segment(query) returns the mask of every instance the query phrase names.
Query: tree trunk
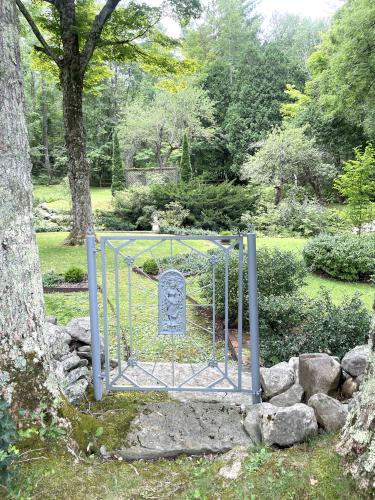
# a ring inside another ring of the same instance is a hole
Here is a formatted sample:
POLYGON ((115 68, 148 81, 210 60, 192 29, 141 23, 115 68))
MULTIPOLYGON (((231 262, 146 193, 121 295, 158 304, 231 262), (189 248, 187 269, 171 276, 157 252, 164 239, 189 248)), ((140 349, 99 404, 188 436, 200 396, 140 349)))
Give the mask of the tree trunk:
POLYGON ((72 209, 72 229, 65 243, 73 245, 79 245, 84 243, 87 229, 93 223, 90 190, 90 170, 86 155, 86 137, 83 118, 83 72, 81 68, 81 56, 79 50, 79 44, 78 35, 76 30, 75 7, 74 1, 68 0, 61 11, 60 21, 61 27, 64 55, 60 70, 60 79, 63 95, 63 108, 65 140, 68 158, 68 175, 71 193, 72 209))
POLYGON ((49 181, 49 184, 51 184, 52 177, 52 173, 50 160, 49 153, 49 148, 48 125, 48 105, 46 87, 46 82, 42 78, 42 133, 43 137, 44 159, 44 163, 45 169, 47 173, 49 181))
POLYGON ((44 400, 49 400, 54 390, 53 380, 50 376, 47 335, 44 330, 43 295, 38 254, 32 223, 32 198, 31 165, 24 113, 24 106, 19 47, 18 22, 14 0, 0 0, 0 172, 0 268, 1 272, 0 287, 0 397, 11 403, 13 410, 17 408, 34 409, 44 400))
POLYGON ((349 415, 343 432, 339 450, 344 456, 346 461, 348 470, 358 482, 361 487, 367 489, 375 489, 375 313, 374 313, 370 335, 370 351, 369 362, 365 378, 358 397, 349 415))

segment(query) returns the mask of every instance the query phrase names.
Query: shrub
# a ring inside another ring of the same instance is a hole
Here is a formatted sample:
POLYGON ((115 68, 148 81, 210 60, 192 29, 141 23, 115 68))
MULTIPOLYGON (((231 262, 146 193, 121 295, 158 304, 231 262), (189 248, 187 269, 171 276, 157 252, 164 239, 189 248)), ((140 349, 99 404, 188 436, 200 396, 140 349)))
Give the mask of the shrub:
MULTIPOLYGON (((306 272, 301 261, 292 253, 279 250, 260 249, 257 254, 258 260, 258 290, 261 357, 265 365, 271 365, 289 358, 302 352, 326 352, 340 356, 355 346, 366 341, 369 329, 369 314, 358 295, 345 299, 341 305, 334 304, 328 292, 323 290, 319 298, 313 300, 300 292, 306 272)), ((233 326, 237 320, 238 296, 238 255, 235 251, 230 258, 229 265, 228 299, 229 303, 229 321, 233 326)), ((224 282, 225 262, 220 258, 216 271, 216 309, 219 316, 224 317, 224 282)), ((211 272, 207 271, 200 278, 201 292, 208 301, 212 300, 211 272)), ((245 325, 247 324, 248 310, 247 265, 244 259, 243 308, 245 325)))
POLYGON ((303 255, 306 265, 310 267, 312 271, 316 271, 325 273, 335 278, 350 281, 369 280, 375 269, 375 236, 371 235, 361 238, 355 235, 347 234, 332 235, 321 235, 309 241, 303 250, 303 255))
POLYGON ((300 352, 324 352, 341 357, 349 350, 357 345, 367 343, 367 339, 370 328, 370 315, 360 298, 359 293, 355 294, 351 297, 346 297, 342 303, 338 305, 333 303, 329 293, 327 290, 322 289, 319 298, 306 303, 306 319, 303 328, 303 333, 299 342, 299 346, 300 352))
POLYGON ((14 444, 17 440, 18 436, 16 427, 10 415, 7 403, 3 400, 0 399, 0 485, 4 485, 6 488, 10 486, 10 482, 12 477, 9 467, 16 457, 17 451, 14 446, 14 444))
POLYGON ((164 211, 169 205, 169 209, 163 215, 166 220, 162 224, 177 226, 181 223, 180 213, 178 222, 171 220, 170 210, 175 210, 177 206, 179 211, 183 211, 182 218, 184 225, 207 230, 218 231, 241 225, 241 214, 245 209, 250 213, 254 213, 258 195, 252 188, 234 185, 228 182, 224 182, 218 185, 206 185, 195 180, 187 183, 154 185, 150 186, 135 186, 122 192, 116 193, 114 199, 114 209, 112 217, 116 224, 116 228, 122 229, 119 224, 121 220, 127 225, 131 224, 136 229, 147 230, 151 229, 152 212, 157 211, 164 211))
MULTIPOLYGON (((302 285, 306 274, 303 264, 296 256, 293 252, 276 249, 268 249, 264 248, 257 251, 258 289, 260 298, 265 297, 269 297, 290 295, 297 292, 302 285)), ((232 324, 236 322, 237 318, 238 298, 238 252, 233 251, 229 257, 228 278, 229 319, 232 324)), ((220 258, 215 270, 216 284, 216 309, 219 315, 224 316, 225 306, 225 262, 223 258, 220 258)), ((209 300, 213 298, 211 296, 212 292, 211 284, 212 280, 212 272, 209 270, 200 277, 200 283, 202 287, 202 294, 209 300)), ((244 293, 243 303, 244 315, 245 321, 248 316, 248 302, 247 279, 248 274, 247 265, 247 259, 244 259, 243 267, 244 293)))
POLYGON ((319 234, 328 229, 328 211, 316 201, 306 198, 302 201, 295 197, 289 197, 277 206, 270 202, 259 205, 255 216, 248 213, 243 213, 241 219, 244 224, 253 224, 256 230, 266 234, 287 234, 306 236, 308 237, 319 234))
POLYGON ((157 212, 158 218, 159 218, 160 228, 172 226, 181 227, 186 219, 190 214, 189 210, 183 208, 181 204, 177 201, 173 201, 166 205, 166 210, 157 212))
POLYGON ((194 180, 188 183, 170 184, 160 186, 152 186, 152 200, 154 205, 159 209, 164 209, 165 206, 174 201, 179 203, 182 207, 190 212, 190 216, 186 218, 185 223, 187 225, 215 231, 219 231, 223 229, 227 229, 241 225, 241 213, 245 210, 254 213, 258 196, 252 188, 240 186, 236 186, 229 182, 224 182, 217 185, 208 185, 194 180))
POLYGON ((136 226, 123 218, 123 216, 117 212, 101 210, 97 210, 95 213, 96 226, 100 226, 104 229, 116 231, 130 231, 136 229, 136 226))
POLYGON ((142 266, 144 272, 150 275, 157 275, 159 272, 159 268, 157 262, 156 263, 155 259, 148 259, 146 260, 145 260, 142 266))
POLYGON ((42 275, 42 281, 43 287, 52 287, 57 286, 63 282, 63 278, 61 274, 59 274, 54 270, 52 269, 42 275))
POLYGON ((78 283, 82 282, 85 278, 85 274, 83 270, 80 268, 75 266, 71 266, 65 273, 64 278, 66 282, 73 283, 78 283))
MULTIPOLYGON (((172 256, 166 257, 160 260, 159 265, 161 270, 165 271, 164 270, 172 268, 177 270, 186 276, 195 275, 207 269, 207 260, 197 253, 193 251, 192 252, 186 253, 176 254, 172 256)), ((212 254, 216 252, 216 250, 209 250, 207 253, 212 254)))

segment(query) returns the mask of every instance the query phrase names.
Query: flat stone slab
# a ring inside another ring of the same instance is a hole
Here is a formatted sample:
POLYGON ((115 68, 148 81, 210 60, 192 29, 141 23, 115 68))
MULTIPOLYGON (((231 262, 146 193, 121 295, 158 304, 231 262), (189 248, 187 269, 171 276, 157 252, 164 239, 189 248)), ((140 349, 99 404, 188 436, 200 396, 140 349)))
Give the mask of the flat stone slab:
POLYGON ((218 363, 218 367, 211 367, 201 363, 172 363, 160 362, 156 363, 146 362, 137 362, 137 366, 126 366, 126 362, 122 362, 122 375, 118 377, 119 369, 111 370, 110 379, 114 380, 117 376, 116 385, 127 387, 137 386, 160 388, 166 386, 181 389, 168 391, 169 396, 173 399, 182 402, 202 401, 207 402, 221 402, 234 405, 251 405, 251 375, 249 371, 242 370, 242 384, 243 392, 233 392, 233 384, 238 385, 238 370, 237 363, 230 363, 226 374, 224 363, 218 363), (193 388, 203 389, 210 387, 209 392, 204 392, 193 388), (215 388, 221 388, 223 392, 214 390, 215 388), (181 392, 182 389, 189 390, 181 392))
POLYGON ((253 443, 243 427, 243 415, 238 407, 219 403, 192 402, 188 403, 173 402, 149 403, 143 409, 141 413, 132 421, 127 437, 128 446, 112 454, 127 460, 166 458, 176 457, 181 454, 198 455, 214 453, 223 453, 239 446, 251 446, 253 443))

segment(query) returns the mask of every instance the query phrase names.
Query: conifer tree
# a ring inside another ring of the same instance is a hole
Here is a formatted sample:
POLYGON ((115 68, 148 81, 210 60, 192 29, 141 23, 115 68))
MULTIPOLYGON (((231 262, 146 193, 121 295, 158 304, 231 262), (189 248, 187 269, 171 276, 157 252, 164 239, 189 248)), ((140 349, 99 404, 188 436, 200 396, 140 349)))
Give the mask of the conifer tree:
POLYGON ((180 179, 183 181, 187 182, 191 179, 192 175, 192 169, 190 159, 190 151, 188 137, 186 131, 183 138, 182 154, 180 162, 180 179))
POLYGON ((112 182, 111 187, 112 195, 114 195, 116 191, 120 191, 125 189, 125 180, 123 167, 121 157, 118 138, 116 131, 113 136, 113 140, 112 163, 112 182))

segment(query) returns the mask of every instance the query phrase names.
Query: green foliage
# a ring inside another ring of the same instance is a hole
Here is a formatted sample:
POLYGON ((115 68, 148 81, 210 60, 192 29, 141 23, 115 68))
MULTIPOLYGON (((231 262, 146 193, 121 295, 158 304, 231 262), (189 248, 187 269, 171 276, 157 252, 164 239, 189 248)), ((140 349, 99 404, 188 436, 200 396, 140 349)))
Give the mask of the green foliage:
POLYGON ((352 124, 359 126, 363 129, 370 140, 374 138, 375 129, 374 124, 374 116, 375 90, 373 84, 373 77, 375 69, 372 47, 375 42, 375 34, 373 28, 375 17, 375 3, 371 0, 351 0, 344 3, 335 16, 330 29, 310 59, 309 64, 320 105, 325 108, 328 114, 341 114, 349 118, 352 124))
POLYGON ((286 185, 295 185, 309 187, 317 197, 320 197, 324 188, 331 184, 336 174, 336 169, 326 161, 323 153, 316 145, 315 140, 307 137, 305 128, 274 128, 255 155, 250 156, 242 168, 242 177, 253 183, 259 183, 267 185, 274 185, 276 189, 275 201, 278 205, 284 194, 286 185))
POLYGON ((256 48, 252 47, 245 52, 239 68, 237 81, 232 94, 232 101, 228 109, 225 120, 225 129, 228 135, 229 143, 229 148, 234 158, 235 165, 239 168, 243 163, 247 153, 257 141, 261 140, 272 128, 281 124, 280 105, 287 99, 284 91, 286 84, 292 82, 298 84, 303 79, 299 69, 294 66, 280 50, 275 43, 265 43, 262 47, 256 48))
POLYGON ((117 191, 122 191, 125 187, 125 183, 124 170, 122 164, 117 133, 115 132, 113 136, 113 142, 112 165, 112 181, 111 188, 112 196, 117 191))
POLYGON ((370 315, 368 310, 364 306, 359 294, 348 297, 339 305, 334 304, 328 290, 322 289, 319 297, 312 301, 306 301, 306 319, 304 323, 302 333, 299 337, 298 344, 298 352, 324 352, 341 357, 356 345, 366 344, 368 340, 368 333, 370 330, 370 315))
POLYGON ((261 353, 265 363, 270 365, 278 362, 287 360, 292 356, 296 356, 304 352, 324 352, 341 357, 349 350, 357 345, 366 343, 370 325, 370 314, 357 294, 347 298, 339 305, 333 303, 331 296, 327 290, 321 289, 319 297, 312 300, 304 296, 269 297, 261 301, 259 308, 260 313, 261 353))
POLYGON ((271 234, 280 235, 284 234, 293 235, 299 235, 309 237, 318 234, 327 229, 329 224, 334 222, 333 215, 330 219, 328 210, 315 200, 312 200, 305 196, 302 200, 291 193, 276 207, 273 202, 264 202, 258 204, 256 216, 244 212, 241 218, 242 222, 246 225, 253 224, 256 230, 265 234, 271 234))
POLYGON ((13 475, 9 469, 9 467, 12 463, 17 455, 17 450, 14 445, 18 439, 18 435, 15 424, 12 419, 6 402, 0 399, 0 486, 7 488, 10 484, 13 475))
POLYGON ((121 145, 127 159, 127 167, 132 169, 137 155, 152 151, 153 155, 152 161, 161 169, 169 165, 172 157, 172 153, 178 151, 183 143, 185 133, 193 138, 209 140, 213 132, 213 105, 205 90, 191 85, 173 92, 159 89, 153 91, 151 95, 140 95, 124 107, 118 130, 121 145))
MULTIPOLYGON (((194 251, 189 253, 179 254, 162 258, 159 262, 159 266, 161 270, 165 270, 173 268, 181 272, 185 276, 191 276, 195 275, 199 273, 205 268, 207 264, 205 260, 201 255, 194 251)), ((211 249, 208 253, 212 253, 211 249)))
MULTIPOLYGON (((293 295, 303 284, 306 272, 302 263, 293 252, 274 249, 263 248, 258 250, 257 255, 258 285, 259 298, 261 303, 263 297, 271 297, 293 295)), ((232 252, 229 259, 228 269, 229 283, 228 297, 229 301, 229 320, 233 325, 237 320, 238 298, 238 252, 232 252)), ((224 278, 225 270, 225 260, 221 257, 215 268, 216 284, 216 311, 222 316, 224 316, 225 308, 225 282, 224 278)), ((202 293, 208 300, 212 300, 212 271, 209 270, 200 277, 200 281, 202 288, 202 293)), ((244 288, 243 305, 245 322, 248 317, 247 262, 248 260, 244 259, 244 288)))
POLYGON ((53 287, 57 286, 63 282, 64 280, 63 276, 55 271, 55 270, 52 269, 42 275, 42 279, 43 287, 53 287))
POLYGON ((189 210, 183 208, 179 202, 174 201, 166 204, 166 210, 157 212, 156 213, 158 217, 161 231, 164 232, 164 228, 173 226, 177 227, 181 227, 190 214, 189 210))
POLYGON ((155 259, 146 259, 143 263, 142 267, 144 272, 147 274, 152 275, 157 275, 159 272, 159 267, 155 259))
POLYGON ((135 186, 123 192, 116 193, 114 200, 114 215, 128 224, 132 224, 138 229, 150 229, 152 216, 155 211, 163 211, 162 218, 171 223, 176 227, 176 223, 172 221, 170 215, 177 215, 177 223, 183 220, 185 225, 215 231, 232 228, 241 224, 241 214, 244 209, 253 212, 256 204, 257 194, 252 188, 237 186, 227 182, 216 185, 210 185, 194 181, 187 183, 156 185, 149 187, 135 186), (173 211, 164 211, 169 206, 173 211))
POLYGON ((72 266, 65 272, 64 277, 65 281, 71 283, 78 283, 82 282, 85 278, 85 273, 82 268, 76 266, 72 266))
POLYGON ((371 144, 368 144, 363 154, 359 148, 355 148, 355 160, 344 163, 344 173, 337 178, 335 182, 335 187, 347 200, 347 215, 352 224, 358 229, 360 235, 363 224, 372 220, 374 213, 375 187, 375 150, 371 144))
POLYGON ((257 197, 255 190, 245 187, 232 185, 234 184, 227 182, 216 185, 209 185, 195 181, 188 183, 183 183, 176 185, 171 184, 162 186, 153 186, 151 190, 152 196, 152 204, 158 208, 163 207, 172 201, 178 201, 185 209, 189 210, 190 214, 186 221, 186 225, 216 231, 223 229, 228 229, 240 225, 240 221, 241 215, 244 209, 253 212, 255 208, 257 197))
POLYGON ((180 161, 180 179, 185 182, 190 181, 192 176, 192 169, 190 159, 190 151, 188 137, 187 133, 185 131, 183 138, 182 151, 182 155, 180 161))
MULTIPOLYGON (((306 271, 302 263, 293 252, 287 252, 276 249, 271 250, 261 248, 257 253, 259 316, 261 355, 265 365, 271 365, 289 358, 302 352, 328 352, 334 355, 342 356, 345 352, 359 343, 365 342, 369 329, 369 314, 358 294, 346 299, 339 305, 335 304, 327 291, 321 290, 318 298, 311 299, 300 292, 306 276, 306 271)), ((238 297, 238 256, 234 252, 229 261, 229 322, 234 325, 237 319, 238 297)), ((224 318, 225 304, 224 285, 225 263, 222 257, 216 267, 216 309, 218 314, 224 318)), ((202 292, 208 301, 212 297, 211 272, 207 271, 200 278, 202 292)), ((248 313, 247 266, 246 259, 244 265, 244 296, 243 303, 245 324, 247 321, 248 313)))
POLYGON ((333 235, 321 235, 309 241, 303 250, 303 255, 306 265, 313 271, 325 273, 332 277, 348 281, 369 280, 371 275, 375 273, 375 236, 371 235, 360 238, 352 234, 344 234, 333 235))

